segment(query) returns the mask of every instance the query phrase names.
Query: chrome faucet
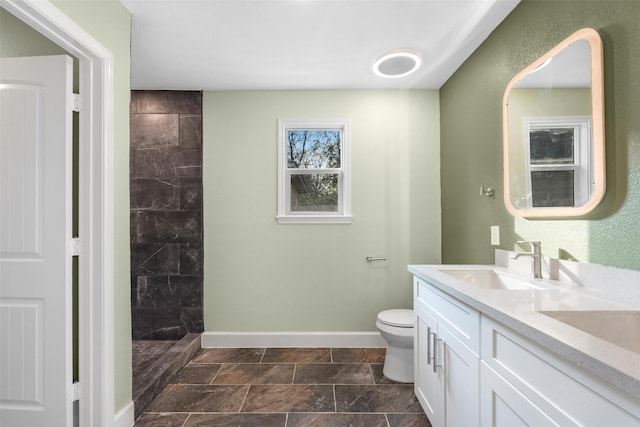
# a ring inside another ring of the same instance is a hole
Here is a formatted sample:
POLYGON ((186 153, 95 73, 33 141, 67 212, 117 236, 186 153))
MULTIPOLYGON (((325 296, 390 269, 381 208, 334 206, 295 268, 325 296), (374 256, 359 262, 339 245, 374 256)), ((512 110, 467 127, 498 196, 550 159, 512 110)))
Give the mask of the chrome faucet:
POLYGON ((532 263, 532 278, 538 279, 542 278, 541 269, 541 241, 518 241, 517 244, 523 244, 527 243, 531 245, 531 252, 524 252, 516 253, 511 256, 512 259, 517 259, 522 256, 527 256, 531 257, 532 263))

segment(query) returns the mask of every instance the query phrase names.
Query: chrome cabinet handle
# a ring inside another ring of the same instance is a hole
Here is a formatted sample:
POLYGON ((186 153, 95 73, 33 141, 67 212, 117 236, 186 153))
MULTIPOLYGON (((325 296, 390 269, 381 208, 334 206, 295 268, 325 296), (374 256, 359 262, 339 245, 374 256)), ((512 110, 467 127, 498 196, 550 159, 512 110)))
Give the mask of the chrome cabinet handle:
POLYGON ((427 364, 431 364, 432 357, 431 356, 431 334, 432 336, 431 328, 429 327, 427 327, 427 364))
POLYGON ((435 368, 436 360, 436 343, 439 339, 437 337, 437 332, 432 332, 429 327, 428 350, 428 365, 429 363, 430 365, 433 360, 433 365, 434 373, 436 368, 436 366, 435 368), (431 346, 431 336, 433 336, 433 346, 431 346))
POLYGON ((443 367, 443 365, 438 365, 437 358, 437 343, 438 341, 442 342, 443 341, 441 338, 437 338, 437 334, 434 334, 434 346, 433 365, 433 372, 436 373, 438 367, 443 367))

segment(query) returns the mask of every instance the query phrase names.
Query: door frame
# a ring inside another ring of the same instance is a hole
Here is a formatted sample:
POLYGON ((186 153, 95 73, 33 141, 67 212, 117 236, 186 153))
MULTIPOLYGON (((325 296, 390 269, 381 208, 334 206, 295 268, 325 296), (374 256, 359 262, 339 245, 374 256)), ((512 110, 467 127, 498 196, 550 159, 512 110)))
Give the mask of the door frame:
POLYGON ((84 103, 82 112, 79 116, 79 235, 81 242, 79 262, 78 320, 79 346, 78 359, 81 388, 80 425, 110 426, 114 424, 115 409, 114 405, 115 383, 114 323, 113 240, 114 221, 113 208, 113 55, 77 24, 48 1, 34 0, 0 0, 0 5, 32 28, 51 40, 79 60, 79 87, 84 103))

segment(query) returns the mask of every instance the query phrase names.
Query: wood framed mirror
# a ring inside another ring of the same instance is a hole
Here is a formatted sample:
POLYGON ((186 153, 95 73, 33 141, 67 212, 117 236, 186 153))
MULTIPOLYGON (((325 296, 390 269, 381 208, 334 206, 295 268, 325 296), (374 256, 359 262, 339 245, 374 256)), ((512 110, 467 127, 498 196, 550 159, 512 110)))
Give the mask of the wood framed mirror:
POLYGON ((504 186, 504 199, 507 210, 514 216, 535 217, 568 217, 585 215, 600 203, 605 193, 605 155, 602 40, 595 29, 587 28, 577 31, 515 76, 507 86, 503 100, 504 186))

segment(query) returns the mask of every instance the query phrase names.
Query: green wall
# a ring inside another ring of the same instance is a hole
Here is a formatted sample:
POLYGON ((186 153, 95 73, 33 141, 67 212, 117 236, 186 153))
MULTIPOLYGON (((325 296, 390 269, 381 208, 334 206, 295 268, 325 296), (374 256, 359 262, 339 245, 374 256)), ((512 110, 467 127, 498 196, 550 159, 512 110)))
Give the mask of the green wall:
POLYGON ((636 53, 640 42, 640 1, 554 1, 524 0, 458 70, 440 90, 442 173, 442 254, 444 263, 492 263, 494 247, 490 245, 489 225, 501 226, 502 249, 525 249, 514 243, 518 240, 542 240, 543 254, 582 261, 640 270, 640 119, 640 56, 636 53), (595 211, 578 219, 534 220, 510 217, 503 204, 502 164, 502 96, 507 85, 513 76, 575 31, 585 27, 595 28, 602 36, 604 47, 606 152, 607 158, 607 195, 595 211), (495 198, 480 197, 479 185, 492 186, 498 190, 495 198))
POLYGON ((5 10, 0 7, 0 57, 36 56, 43 55, 66 54, 67 52, 43 36, 36 32, 30 27, 5 10))
MULTIPOLYGON (((115 320, 115 407, 116 413, 131 401, 131 336, 130 311, 129 209, 129 188, 128 184, 129 152, 129 104, 130 82, 130 14, 118 0, 86 0, 84 1, 52 1, 56 6, 114 54, 114 85, 115 89, 114 108, 114 206, 115 228, 114 244, 115 320)), ((65 53, 62 49, 30 28, 5 11, 0 8, 0 56, 24 56, 45 55, 65 53)))
POLYGON ((203 99, 203 161, 205 257, 204 309, 205 331, 374 331, 377 312, 389 308, 410 308, 412 303, 411 278, 406 269, 408 263, 438 263, 440 259, 439 113, 437 91, 355 91, 287 91, 205 92, 203 99), (352 210, 354 218, 351 225, 279 225, 275 219, 277 205, 277 118, 350 118, 352 122, 352 210), (388 257, 388 262, 366 263, 366 256, 388 257))

